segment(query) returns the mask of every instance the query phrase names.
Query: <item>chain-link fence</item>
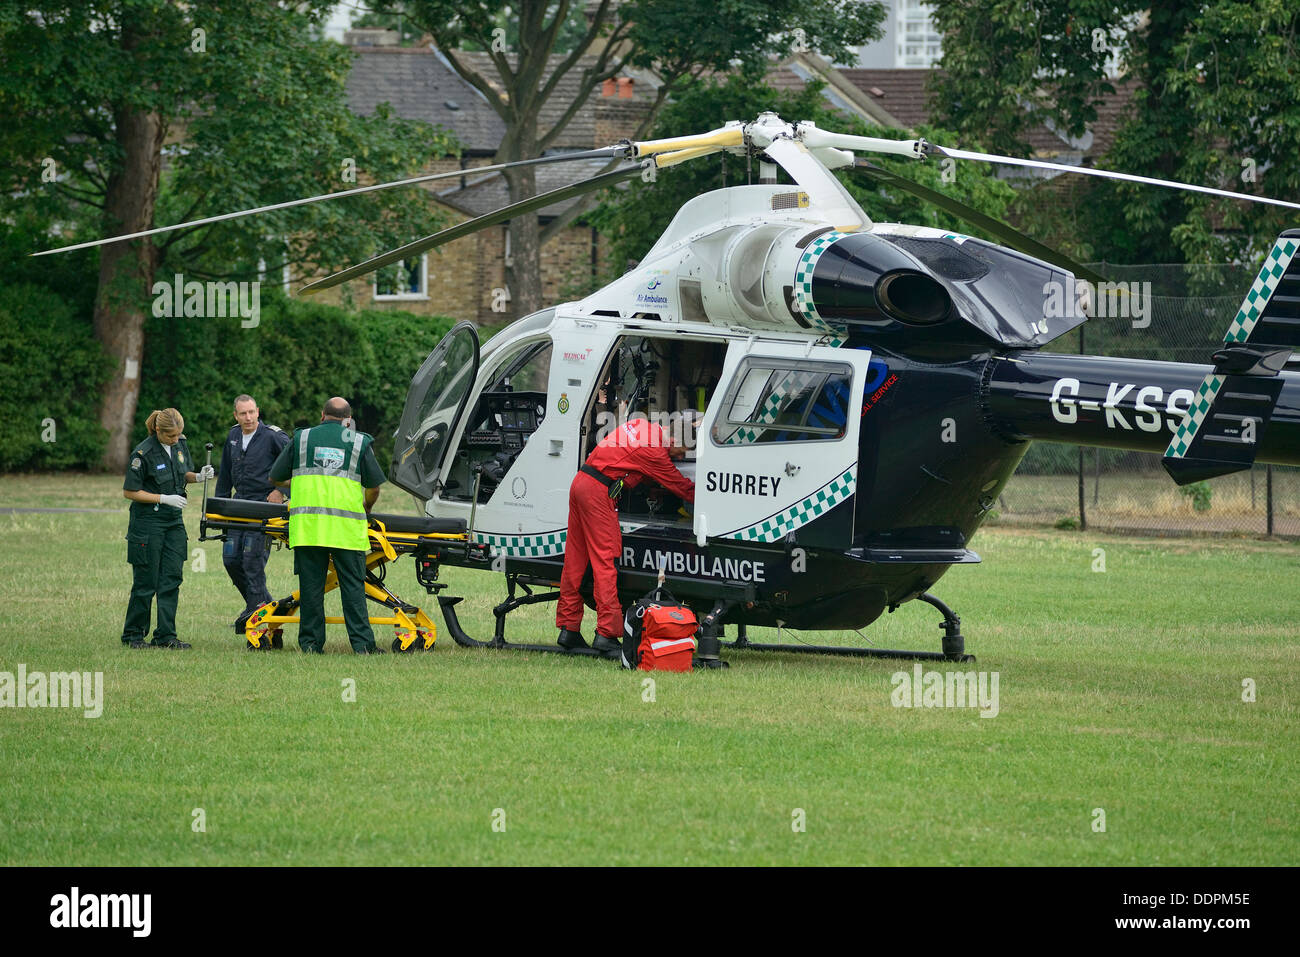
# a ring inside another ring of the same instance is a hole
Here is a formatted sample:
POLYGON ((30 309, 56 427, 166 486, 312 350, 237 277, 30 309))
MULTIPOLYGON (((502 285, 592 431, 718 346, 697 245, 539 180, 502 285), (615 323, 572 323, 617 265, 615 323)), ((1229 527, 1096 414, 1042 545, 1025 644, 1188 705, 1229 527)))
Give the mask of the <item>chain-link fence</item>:
MULTIPOLYGON (((1253 469, 1178 488, 1163 469, 1159 455, 1035 442, 998 502, 998 521, 1128 530, 1155 533, 1236 533, 1300 537, 1300 468, 1256 465, 1253 469)), ((1049 344, 1049 351, 1209 364, 1257 271, 1244 266, 1112 265, 1101 263, 1094 268, 1110 282, 1123 283, 1130 292, 1118 298, 1097 296, 1093 308, 1096 315, 1070 334, 1049 344)))

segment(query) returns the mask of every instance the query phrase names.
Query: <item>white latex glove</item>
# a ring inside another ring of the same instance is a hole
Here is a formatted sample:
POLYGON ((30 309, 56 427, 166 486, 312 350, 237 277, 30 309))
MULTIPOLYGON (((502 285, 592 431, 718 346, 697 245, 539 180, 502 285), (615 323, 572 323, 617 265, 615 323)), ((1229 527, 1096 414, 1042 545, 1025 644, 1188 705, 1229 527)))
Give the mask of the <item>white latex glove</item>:
POLYGON ((159 504, 181 509, 187 506, 187 500, 184 496, 173 494, 160 494, 159 504))
POLYGON ((215 469, 209 464, 202 467, 197 473, 198 481, 202 481, 206 479, 215 479, 215 469))

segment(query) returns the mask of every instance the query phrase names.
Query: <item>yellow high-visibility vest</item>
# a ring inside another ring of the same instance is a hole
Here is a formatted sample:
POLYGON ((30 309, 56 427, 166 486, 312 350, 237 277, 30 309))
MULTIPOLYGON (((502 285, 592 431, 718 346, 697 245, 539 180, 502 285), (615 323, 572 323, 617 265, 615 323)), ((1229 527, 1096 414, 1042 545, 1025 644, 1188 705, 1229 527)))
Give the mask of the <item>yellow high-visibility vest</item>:
POLYGON ((301 546, 319 546, 368 552, 369 546, 361 471, 361 460, 373 437, 355 430, 345 443, 342 423, 326 422, 314 427, 296 431, 292 441, 295 449, 292 476, 292 494, 289 507, 289 543, 291 548, 301 546))

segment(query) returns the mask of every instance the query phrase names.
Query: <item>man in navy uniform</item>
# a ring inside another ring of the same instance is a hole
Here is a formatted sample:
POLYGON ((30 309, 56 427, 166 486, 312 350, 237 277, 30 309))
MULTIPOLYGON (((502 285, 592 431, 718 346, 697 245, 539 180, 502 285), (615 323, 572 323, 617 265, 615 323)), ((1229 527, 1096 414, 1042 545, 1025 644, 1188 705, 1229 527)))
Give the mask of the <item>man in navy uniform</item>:
MULTIPOLYGON (((232 497, 243 500, 282 503, 285 499, 269 478, 270 468, 290 439, 278 428, 260 422, 260 413, 256 401, 246 393, 235 398, 234 415, 237 425, 229 432, 223 451, 215 493, 216 497, 232 497)), ((265 569, 270 547, 270 540, 260 531, 227 531, 223 552, 223 563, 230 578, 243 597, 246 606, 235 621, 235 632, 242 634, 248 617, 261 605, 272 600, 266 584, 265 569)))

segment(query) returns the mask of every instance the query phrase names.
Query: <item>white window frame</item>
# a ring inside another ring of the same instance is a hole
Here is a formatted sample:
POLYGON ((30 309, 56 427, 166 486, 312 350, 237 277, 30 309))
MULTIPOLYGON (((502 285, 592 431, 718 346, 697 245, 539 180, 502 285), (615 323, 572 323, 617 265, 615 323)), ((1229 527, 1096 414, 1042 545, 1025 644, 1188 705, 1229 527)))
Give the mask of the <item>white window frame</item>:
POLYGON ((407 292, 388 294, 379 294, 377 283, 377 271, 372 281, 372 296, 375 301, 426 301, 430 298, 428 291, 428 253, 422 253, 420 259, 420 291, 415 293, 407 292))

